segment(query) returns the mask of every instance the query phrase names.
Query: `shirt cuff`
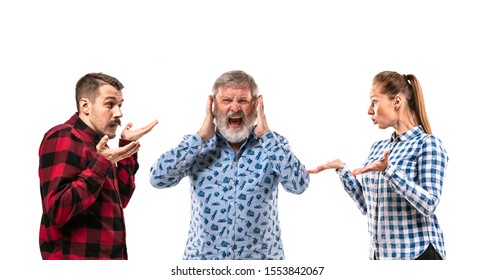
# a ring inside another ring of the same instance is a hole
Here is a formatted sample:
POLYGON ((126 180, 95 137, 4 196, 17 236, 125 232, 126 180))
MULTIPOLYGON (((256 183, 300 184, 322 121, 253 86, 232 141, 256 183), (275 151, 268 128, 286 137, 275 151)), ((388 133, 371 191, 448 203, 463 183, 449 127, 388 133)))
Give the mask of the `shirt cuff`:
POLYGON ((341 177, 349 177, 349 173, 351 172, 349 168, 348 168, 345 163, 341 168, 335 170, 336 173, 341 177))
POLYGON ((396 172, 396 167, 394 165, 390 164, 388 164, 387 168, 382 172, 383 174, 386 178, 391 179, 396 172))
POLYGON ((132 142, 132 141, 129 140, 119 139, 119 147, 122 147, 132 142))
POLYGON ((269 148, 276 145, 279 141, 279 140, 275 134, 271 131, 270 131, 267 133, 259 139, 260 144, 265 148, 269 148))
POLYGON ((406 175, 399 169, 394 165, 389 164, 387 168, 382 172, 384 177, 391 183, 390 185, 400 194, 404 194, 407 190, 406 175))
POLYGON ((111 166, 113 164, 109 160, 102 156, 98 155, 90 164, 88 167, 90 169, 97 175, 101 178, 105 178, 107 175, 108 170, 111 166))
POLYGON ((201 137, 200 138, 198 131, 197 133, 191 134, 188 138, 184 139, 184 144, 185 142, 187 146, 192 147, 198 147, 202 145, 208 141, 203 141, 201 137))

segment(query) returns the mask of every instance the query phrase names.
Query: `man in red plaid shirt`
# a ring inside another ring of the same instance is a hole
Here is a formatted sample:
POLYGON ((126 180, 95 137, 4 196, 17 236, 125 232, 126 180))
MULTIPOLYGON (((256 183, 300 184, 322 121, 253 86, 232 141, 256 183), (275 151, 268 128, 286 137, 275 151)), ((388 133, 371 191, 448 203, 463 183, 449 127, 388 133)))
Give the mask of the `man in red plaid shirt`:
POLYGON ((127 124, 120 136, 119 147, 110 149, 106 142, 115 137, 122 115, 121 107, 124 100, 122 94, 123 85, 115 78, 102 73, 88 73, 77 82, 76 89, 77 112, 66 122, 50 129, 44 136, 39 149, 39 172, 43 214, 39 234, 40 251, 43 259, 127 259, 126 234, 123 210, 127 205, 135 189, 134 177, 138 169, 137 152, 141 146, 138 140, 157 124, 157 119, 141 129, 132 130, 132 123, 127 124))

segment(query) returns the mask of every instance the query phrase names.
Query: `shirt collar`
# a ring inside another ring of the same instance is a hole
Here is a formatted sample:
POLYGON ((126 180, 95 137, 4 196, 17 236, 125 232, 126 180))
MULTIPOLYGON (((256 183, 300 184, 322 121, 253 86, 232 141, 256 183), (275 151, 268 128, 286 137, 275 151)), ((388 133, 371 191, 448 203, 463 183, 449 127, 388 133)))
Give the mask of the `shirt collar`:
POLYGON ((396 132, 394 132, 392 133, 390 141, 392 142, 395 141, 407 141, 407 140, 415 138, 415 137, 424 133, 423 129, 421 125, 419 125, 414 127, 402 134, 398 136, 396 136, 396 132))
POLYGON ((80 118, 77 112, 65 123, 72 126, 78 131, 78 132, 82 134, 82 136, 86 141, 95 143, 96 145, 101 139, 101 137, 80 118))

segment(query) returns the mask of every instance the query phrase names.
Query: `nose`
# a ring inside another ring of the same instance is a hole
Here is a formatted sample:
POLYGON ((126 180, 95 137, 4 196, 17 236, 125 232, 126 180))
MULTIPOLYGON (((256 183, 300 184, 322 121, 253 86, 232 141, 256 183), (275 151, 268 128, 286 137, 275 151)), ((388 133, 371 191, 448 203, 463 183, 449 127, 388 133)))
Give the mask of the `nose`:
POLYGON ((117 108, 115 109, 113 114, 114 118, 121 118, 123 115, 122 111, 120 106, 114 106, 117 108))
POLYGON ((239 103, 235 101, 234 100, 231 104, 230 109, 231 111, 236 112, 241 111, 241 107, 239 103))
POLYGON ((374 115, 374 110, 372 102, 368 109, 368 114, 370 115, 374 115))

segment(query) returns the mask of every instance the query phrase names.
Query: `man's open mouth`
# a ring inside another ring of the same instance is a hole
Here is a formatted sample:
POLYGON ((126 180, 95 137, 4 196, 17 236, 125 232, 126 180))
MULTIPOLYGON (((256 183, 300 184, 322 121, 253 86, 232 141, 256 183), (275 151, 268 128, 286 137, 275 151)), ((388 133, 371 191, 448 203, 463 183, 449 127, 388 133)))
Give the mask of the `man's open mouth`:
POLYGON ((231 117, 228 119, 228 123, 231 125, 241 125, 242 123, 242 119, 241 117, 235 118, 237 117, 231 117))

